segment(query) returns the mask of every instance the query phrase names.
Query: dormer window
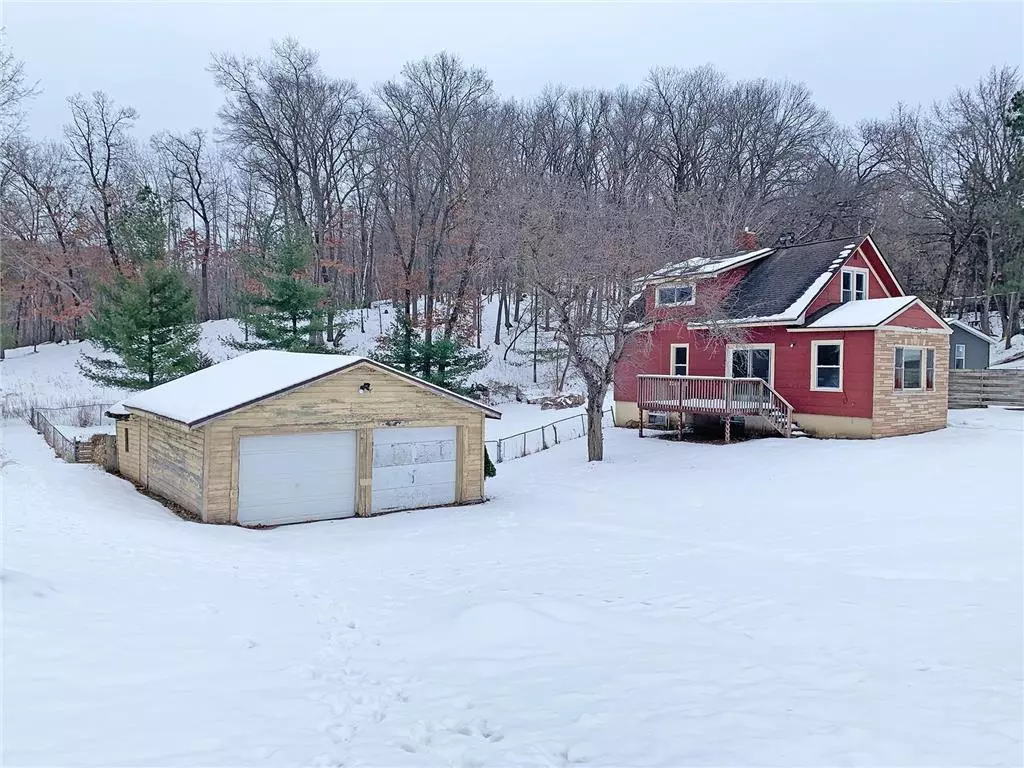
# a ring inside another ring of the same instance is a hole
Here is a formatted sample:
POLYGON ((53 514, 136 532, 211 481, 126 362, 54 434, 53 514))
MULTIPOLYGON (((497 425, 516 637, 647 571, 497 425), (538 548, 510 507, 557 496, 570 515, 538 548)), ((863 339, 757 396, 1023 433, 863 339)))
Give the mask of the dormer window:
POLYGON ((842 269, 841 303, 852 301, 866 300, 868 297, 868 270, 857 268, 842 269))
POLYGON ((694 303, 694 286, 689 284, 681 284, 677 285, 667 285, 658 287, 656 293, 656 306, 664 306, 691 305, 694 303))

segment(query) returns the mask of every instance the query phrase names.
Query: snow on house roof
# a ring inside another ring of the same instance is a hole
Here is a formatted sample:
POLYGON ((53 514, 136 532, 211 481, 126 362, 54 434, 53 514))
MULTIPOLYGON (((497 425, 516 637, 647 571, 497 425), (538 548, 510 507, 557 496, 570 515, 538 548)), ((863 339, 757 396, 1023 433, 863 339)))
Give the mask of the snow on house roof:
POLYGON ((916 302, 918 297, 912 295, 887 298, 862 300, 846 302, 823 314, 805 327, 811 329, 876 327, 916 302))
POLYGON ((996 343, 999 340, 989 336, 981 331, 958 319, 947 318, 943 321, 952 326, 954 326, 972 334, 990 344, 996 343))
POLYGON ((865 235, 776 248, 769 257, 757 262, 739 282, 729 302, 730 321, 742 323, 795 322, 806 312, 807 308, 851 254, 864 242, 865 235))
POLYGON ((239 356, 129 397, 122 404, 125 409, 144 411, 192 426, 250 404, 360 363, 365 363, 408 379, 485 411, 488 416, 500 419, 500 413, 481 404, 382 364, 363 357, 331 354, 299 353, 270 350, 259 350, 239 356))
POLYGON ((646 280, 688 276, 695 277, 708 277, 744 264, 754 261, 771 253, 774 248, 761 248, 728 255, 708 258, 692 258, 666 266, 644 279, 646 280))

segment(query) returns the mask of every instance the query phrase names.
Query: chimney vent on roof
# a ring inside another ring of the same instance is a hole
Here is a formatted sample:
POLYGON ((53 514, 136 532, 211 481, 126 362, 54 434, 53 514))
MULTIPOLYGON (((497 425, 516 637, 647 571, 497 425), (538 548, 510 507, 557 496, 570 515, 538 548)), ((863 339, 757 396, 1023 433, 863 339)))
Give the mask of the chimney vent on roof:
POLYGON ((737 244, 740 250, 743 251, 753 250, 757 248, 757 234, 749 229, 749 228, 745 227, 738 235, 737 240, 737 244))

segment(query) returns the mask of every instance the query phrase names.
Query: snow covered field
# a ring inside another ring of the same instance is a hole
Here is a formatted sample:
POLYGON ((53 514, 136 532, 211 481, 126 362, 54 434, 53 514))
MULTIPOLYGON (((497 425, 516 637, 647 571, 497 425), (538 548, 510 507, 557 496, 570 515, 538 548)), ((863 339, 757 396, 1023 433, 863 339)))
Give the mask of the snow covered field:
POLYGON ((484 505, 254 531, 184 523, 122 481, 91 467, 60 463, 26 424, 7 422, 3 471, 4 765, 340 765, 395 766, 1021 765, 1023 604, 1022 529, 1024 438, 1021 412, 954 411, 950 430, 882 441, 758 440, 723 446, 639 440, 632 431, 609 430, 608 462, 587 466, 584 440, 501 466, 484 505))

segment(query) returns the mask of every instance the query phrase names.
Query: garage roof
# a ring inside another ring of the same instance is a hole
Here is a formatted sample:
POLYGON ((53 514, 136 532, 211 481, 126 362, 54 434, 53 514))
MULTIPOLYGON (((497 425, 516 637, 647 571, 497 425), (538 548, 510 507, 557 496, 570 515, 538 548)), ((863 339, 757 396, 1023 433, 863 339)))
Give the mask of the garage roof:
POLYGON ((483 411, 487 417, 501 419, 501 413, 473 400, 427 382, 391 367, 364 357, 330 354, 298 353, 270 350, 259 350, 236 357, 151 389, 133 395, 120 404, 126 409, 143 411, 195 426, 240 408, 306 384, 361 363, 375 367, 483 411))

